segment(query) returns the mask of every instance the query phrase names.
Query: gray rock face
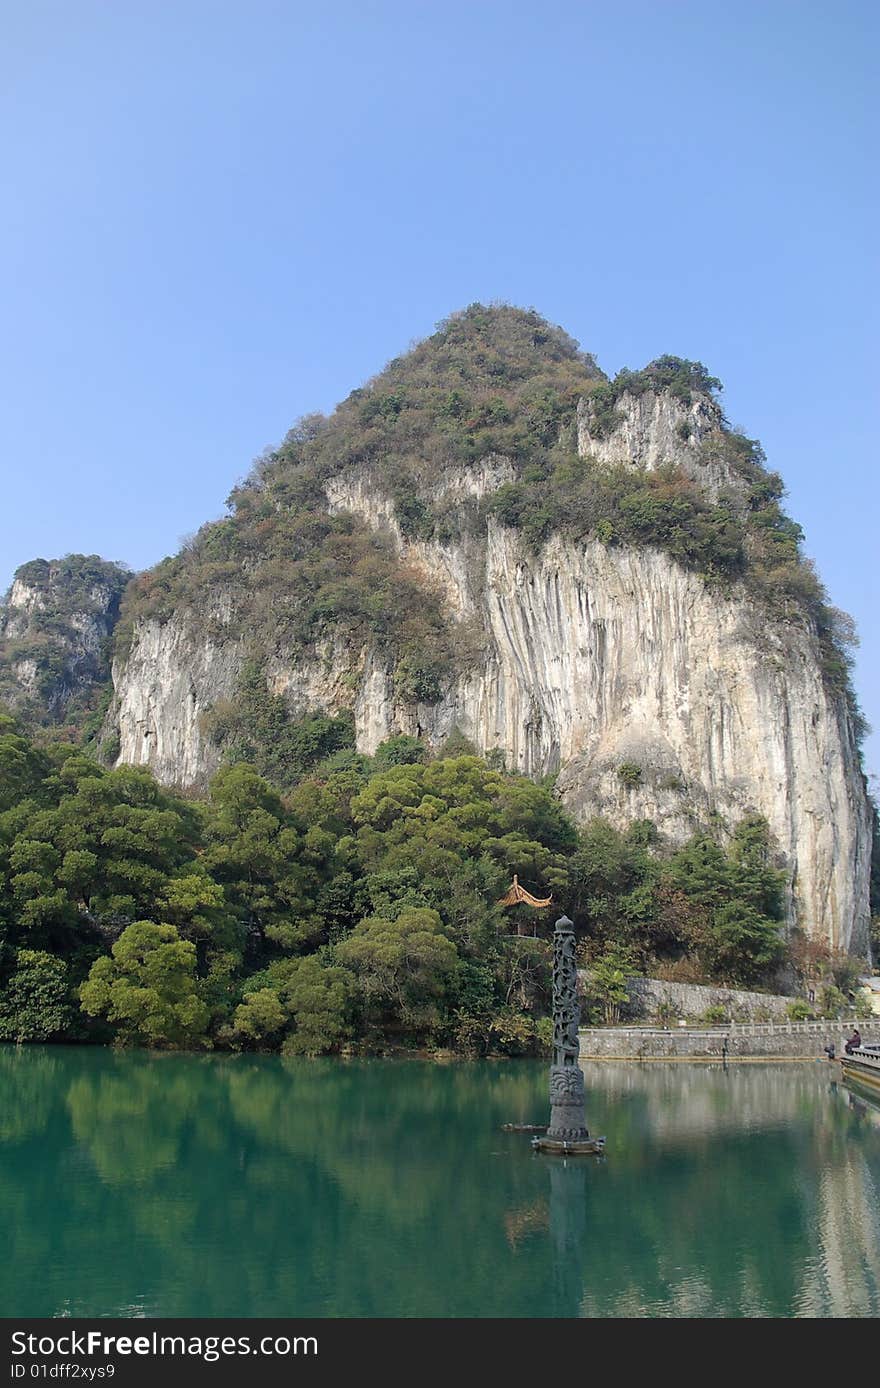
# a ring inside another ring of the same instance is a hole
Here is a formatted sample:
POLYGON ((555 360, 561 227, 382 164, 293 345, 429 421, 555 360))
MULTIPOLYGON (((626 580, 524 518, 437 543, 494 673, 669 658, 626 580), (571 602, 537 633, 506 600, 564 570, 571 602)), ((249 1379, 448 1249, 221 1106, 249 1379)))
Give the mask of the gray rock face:
POLYGON ((721 459, 713 455, 711 444, 721 436, 722 413, 717 403, 708 395, 696 391, 688 405, 666 392, 658 393, 648 390, 638 395, 624 392, 618 402, 619 423, 609 434, 599 434, 594 427, 588 399, 581 400, 578 410, 578 453, 606 466, 627 466, 636 470, 649 471, 673 463, 699 485, 710 500, 715 501, 722 492, 737 494, 744 491, 744 481, 721 459))
MULTIPOLYGON (((0 638, 9 641, 20 641, 39 632, 40 618, 50 610, 58 596, 51 582, 44 587, 31 584, 16 576, 13 582, 5 604, 0 610, 0 638)), ((72 650, 85 655, 96 655, 112 629, 115 618, 113 604, 119 593, 106 584, 92 584, 87 593, 88 606, 82 610, 65 612, 65 620, 74 636, 71 642, 72 650)))
MULTIPOLYGON (((764 814, 790 874, 789 919, 832 945, 864 950, 867 942, 870 818, 851 721, 843 700, 829 694, 822 680, 816 636, 805 622, 771 626, 743 588, 723 597, 660 551, 551 539, 537 556, 528 552, 519 534, 490 521, 481 538, 406 543, 397 525, 390 499, 379 494, 364 471, 334 477, 327 490, 330 509, 350 511, 393 536, 403 560, 444 593, 451 619, 482 630, 481 653, 474 665, 455 676, 438 704, 410 706, 395 700, 391 670, 378 651, 330 642, 317 652, 275 652, 269 671, 273 687, 301 707, 354 710, 358 747, 368 753, 396 732, 419 735, 438 746, 456 727, 483 752, 500 749, 509 768, 536 775, 559 772, 558 789, 567 805, 581 821, 600 813, 622 828, 636 818, 651 818, 670 842, 681 843, 712 813, 731 826, 748 811, 764 814)), ((231 694, 243 657, 239 644, 206 639, 180 613, 163 626, 151 621, 136 629, 129 659, 114 672, 121 761, 148 764, 162 780, 182 784, 202 783, 215 767, 217 754, 200 733, 200 717, 217 698, 231 694)), ((717 406, 694 402, 694 433, 683 439, 679 403, 648 393, 636 398, 619 436, 602 441, 601 459, 651 467, 674 446, 699 469, 699 446, 718 424, 717 406)), ((481 497, 510 478, 509 463, 495 458, 455 480, 458 493, 481 497)), ((595 453, 598 443, 582 432, 581 447, 595 453)))
POLYGON ((108 643, 118 615, 120 594, 129 576, 126 570, 91 556, 72 556, 56 561, 37 560, 22 566, 0 608, 0 687, 2 698, 15 708, 39 715, 40 721, 59 722, 67 716, 71 705, 83 702, 109 679, 108 643))
POLYGON ((36 613, 44 611, 47 605, 47 597, 44 591, 16 576, 10 589, 0 620, 0 628, 5 639, 18 640, 27 634, 36 613))
POLYGON ((182 786, 202 786, 219 766, 220 752, 202 733, 201 719, 218 699, 231 697, 243 659, 239 642, 207 639, 184 613, 163 624, 153 620, 138 625, 130 651, 124 662, 113 662, 115 698, 111 718, 119 734, 119 764, 148 765, 163 784, 182 786))

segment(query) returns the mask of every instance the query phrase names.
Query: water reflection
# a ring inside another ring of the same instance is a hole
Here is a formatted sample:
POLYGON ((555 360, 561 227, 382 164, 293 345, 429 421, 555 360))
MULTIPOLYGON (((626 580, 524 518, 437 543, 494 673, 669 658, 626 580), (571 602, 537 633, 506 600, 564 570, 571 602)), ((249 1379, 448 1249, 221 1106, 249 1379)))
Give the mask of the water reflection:
MULTIPOLYGON (((550 1185, 549 1224, 553 1263, 554 1315, 578 1316, 584 1289, 584 1271, 590 1262, 588 1245, 587 1214, 589 1200, 588 1179, 590 1174, 583 1159, 568 1160, 551 1157, 547 1165, 550 1185)), ((595 1248, 592 1262, 595 1276, 601 1279, 601 1256, 595 1248)))
POLYGON ((821 1065, 730 1067, 603 1065, 588 1075, 590 1127, 608 1134, 608 1157, 565 1161, 533 1154, 527 1136, 500 1132, 502 1123, 535 1121, 545 1111, 545 1069, 537 1064, 287 1061, 272 1057, 159 1056, 84 1048, 0 1048, 0 1213, 13 1253, 0 1272, 3 1315, 573 1315, 876 1315, 880 1309, 880 1131, 821 1065))

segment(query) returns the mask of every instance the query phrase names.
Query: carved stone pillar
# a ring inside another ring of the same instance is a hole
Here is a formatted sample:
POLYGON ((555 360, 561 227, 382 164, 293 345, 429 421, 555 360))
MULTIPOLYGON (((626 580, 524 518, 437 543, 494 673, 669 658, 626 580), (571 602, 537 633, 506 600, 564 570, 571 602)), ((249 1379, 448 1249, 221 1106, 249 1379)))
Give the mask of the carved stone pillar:
POLYGON ((547 1139, 555 1143, 582 1142, 589 1139, 585 1118, 584 1076, 578 1064, 579 1046, 578 1036, 579 1008, 577 993, 577 974, 573 923, 565 915, 556 922, 554 933, 553 992, 554 1054, 550 1072, 550 1097, 551 1111, 547 1139))
POLYGON ((577 974, 573 923, 564 915, 555 923, 554 938, 553 987, 553 1035, 554 1053, 550 1071, 550 1123, 545 1135, 534 1138, 532 1144, 535 1149, 567 1156, 582 1153, 603 1154, 605 1137, 590 1137, 585 1120, 585 1098, 583 1074, 578 1064, 579 1046, 578 1034, 579 1010, 577 991, 577 974))

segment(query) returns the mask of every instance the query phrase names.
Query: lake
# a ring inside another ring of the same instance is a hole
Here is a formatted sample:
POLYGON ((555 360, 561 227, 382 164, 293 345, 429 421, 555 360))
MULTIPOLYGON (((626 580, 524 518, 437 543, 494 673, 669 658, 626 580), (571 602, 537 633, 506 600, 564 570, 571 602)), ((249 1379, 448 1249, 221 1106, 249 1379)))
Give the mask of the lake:
POLYGON ((545 1063, 319 1060, 113 1052, 97 1048, 0 1046, 0 1218, 9 1249, 0 1269, 0 1313, 5 1316, 383 1317, 772 1316, 877 1316, 880 1306, 880 1112, 850 1094, 827 1062, 730 1066, 586 1063, 589 1127, 607 1138, 606 1157, 568 1160, 533 1153, 528 1136, 501 1132, 504 1122, 546 1122, 547 1069, 545 1063))

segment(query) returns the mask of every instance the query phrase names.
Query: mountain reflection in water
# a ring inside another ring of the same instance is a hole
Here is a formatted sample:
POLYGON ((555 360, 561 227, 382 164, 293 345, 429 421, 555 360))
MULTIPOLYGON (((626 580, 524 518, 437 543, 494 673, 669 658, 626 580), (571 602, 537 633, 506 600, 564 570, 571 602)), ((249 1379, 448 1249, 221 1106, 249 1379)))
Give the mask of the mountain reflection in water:
POLYGON ((231 1316, 876 1316, 880 1310, 880 1127, 870 1106, 854 1101, 828 1063, 732 1066, 586 1064, 589 1125, 608 1136, 607 1157, 566 1161, 533 1153, 527 1135, 500 1132, 503 1122, 540 1122, 546 1111, 546 1067, 539 1063, 289 1060, 276 1057, 163 1055, 84 1048, 1 1046, 0 1051, 0 1211, 11 1254, 0 1273, 0 1305, 5 1316, 98 1315, 231 1316))

